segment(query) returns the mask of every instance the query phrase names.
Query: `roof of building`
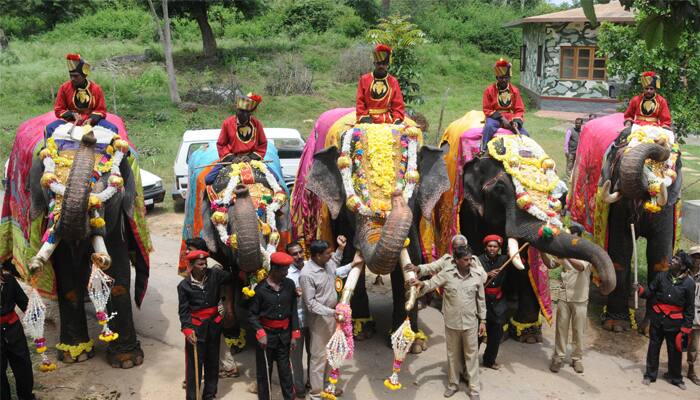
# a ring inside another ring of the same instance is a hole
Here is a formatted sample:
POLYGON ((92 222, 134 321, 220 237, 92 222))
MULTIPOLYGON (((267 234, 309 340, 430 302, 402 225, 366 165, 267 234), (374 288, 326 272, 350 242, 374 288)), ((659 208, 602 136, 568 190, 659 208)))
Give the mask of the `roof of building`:
MULTIPOLYGON (((576 22, 584 22, 588 21, 583 11, 583 8, 575 8, 568 10, 524 18, 506 23, 503 27, 518 27, 526 24, 537 23, 553 23, 576 22)), ((612 1, 607 4, 598 4, 594 5, 596 15, 598 22, 633 23, 635 20, 635 15, 632 10, 628 11, 617 1, 612 1)))

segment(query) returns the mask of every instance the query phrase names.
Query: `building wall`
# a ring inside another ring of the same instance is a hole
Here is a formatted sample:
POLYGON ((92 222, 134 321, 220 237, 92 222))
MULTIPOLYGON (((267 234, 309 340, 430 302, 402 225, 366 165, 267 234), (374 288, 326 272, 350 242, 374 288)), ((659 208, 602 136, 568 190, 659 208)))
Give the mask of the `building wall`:
POLYGON ((526 46, 526 70, 521 73, 521 84, 539 96, 550 96, 574 98, 609 99, 609 83, 605 81, 583 80, 560 80, 560 46, 595 46, 597 30, 591 28, 590 23, 561 23, 559 24, 527 24, 523 26, 523 41, 526 46), (537 77, 537 53, 539 45, 543 45, 543 69, 541 77, 537 77))

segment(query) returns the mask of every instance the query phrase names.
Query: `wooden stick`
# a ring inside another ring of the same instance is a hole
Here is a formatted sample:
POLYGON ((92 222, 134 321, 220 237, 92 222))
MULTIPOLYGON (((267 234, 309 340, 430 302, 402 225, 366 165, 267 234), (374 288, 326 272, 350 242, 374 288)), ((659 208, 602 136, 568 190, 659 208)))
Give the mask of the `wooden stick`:
MULTIPOLYGON (((638 256, 636 242, 636 236, 635 227, 633 223, 629 225, 631 230, 633 248, 634 278, 633 276, 635 287, 638 285, 638 256)), ((635 310, 638 309, 638 305, 639 297, 638 290, 634 290, 634 302, 635 310)))
POLYGON ((506 266, 510 264, 515 257, 519 255, 522 250, 529 245, 529 242, 527 242, 521 246, 516 253, 513 254, 503 265, 493 271, 497 271, 497 273, 495 277, 487 280, 484 286, 485 287, 487 287, 500 273, 506 266))
POLYGON ((197 344, 195 343, 193 346, 194 359, 195 377, 196 398, 197 400, 201 400, 200 381, 199 367, 198 360, 197 344))

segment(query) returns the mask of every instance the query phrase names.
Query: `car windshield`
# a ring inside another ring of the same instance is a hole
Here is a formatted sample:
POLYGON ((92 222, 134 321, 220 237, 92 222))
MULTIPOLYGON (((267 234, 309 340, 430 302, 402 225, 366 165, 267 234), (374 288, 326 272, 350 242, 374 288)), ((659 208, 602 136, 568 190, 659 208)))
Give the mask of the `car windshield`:
POLYGON ((276 148, 277 148, 279 157, 282 159, 293 159, 300 158, 303 150, 303 141, 298 138, 276 138, 272 140, 276 148))
POLYGON ((190 156, 197 150, 201 148, 204 148, 209 146, 209 142, 197 142, 193 143, 190 143, 188 150, 186 159, 186 163, 189 162, 190 156))

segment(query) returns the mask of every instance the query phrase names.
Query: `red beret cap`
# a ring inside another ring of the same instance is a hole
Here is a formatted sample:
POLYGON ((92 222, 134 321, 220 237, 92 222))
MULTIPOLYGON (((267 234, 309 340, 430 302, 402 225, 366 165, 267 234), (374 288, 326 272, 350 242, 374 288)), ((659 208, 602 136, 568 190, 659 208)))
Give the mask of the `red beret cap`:
POLYGON ((492 241, 494 241, 498 243, 500 247, 503 243, 503 239, 501 236, 493 234, 489 235, 487 235, 483 240, 483 244, 485 245, 492 241))
POLYGON ((188 261, 193 261, 197 259, 204 259, 209 257, 209 253, 205 251, 201 250, 194 250, 189 252, 188 252, 185 257, 188 261))
POLYGON ((282 252, 276 252, 272 254, 270 259, 270 263, 279 266, 287 266, 291 265, 294 261, 294 260, 289 254, 282 252))

